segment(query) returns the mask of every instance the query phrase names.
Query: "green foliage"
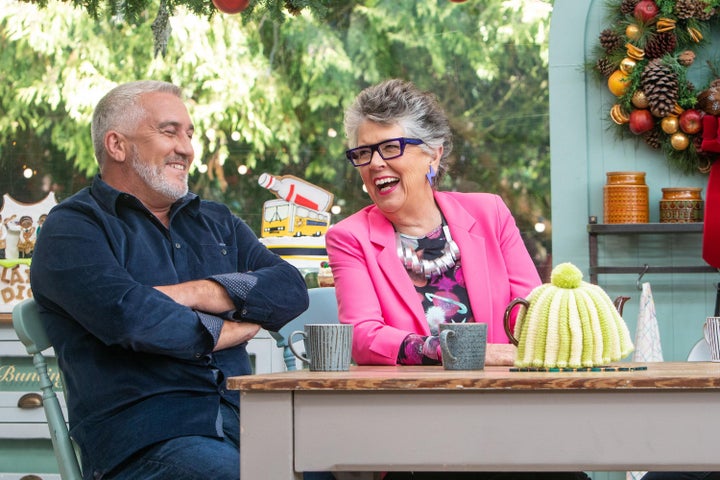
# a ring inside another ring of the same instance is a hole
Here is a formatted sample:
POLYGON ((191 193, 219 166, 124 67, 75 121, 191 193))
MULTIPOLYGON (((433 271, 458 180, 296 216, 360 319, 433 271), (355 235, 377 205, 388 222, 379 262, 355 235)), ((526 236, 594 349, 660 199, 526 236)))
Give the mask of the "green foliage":
POLYGON ((118 83, 141 78, 166 79, 184 87, 196 127, 196 167, 191 177, 193 191, 229 204, 258 230, 262 203, 274 197, 256 184, 261 172, 298 175, 334 192, 343 212, 335 221, 369 203, 358 174, 344 158, 343 110, 363 87, 391 77, 404 77, 437 94, 449 114, 455 136, 453 163, 443 189, 498 192, 512 205, 522 229, 530 231, 538 216, 550 217, 547 48, 550 1, 538 0, 484 0, 458 4, 443 0, 375 0, 353 1, 309 0, 256 0, 240 15, 217 14, 210 1, 169 1, 172 29, 165 56, 154 56, 152 26, 160 0, 37 2, 42 8, 15 0, 0 0, 0 76, 0 146, 7 145, 19 131, 31 131, 54 151, 60 151, 76 171, 88 176, 97 171, 89 136, 89 122, 93 106, 102 94, 118 83), (539 16, 530 19, 522 5, 546 7, 539 16), (247 175, 238 174, 239 165, 250 168, 247 175))

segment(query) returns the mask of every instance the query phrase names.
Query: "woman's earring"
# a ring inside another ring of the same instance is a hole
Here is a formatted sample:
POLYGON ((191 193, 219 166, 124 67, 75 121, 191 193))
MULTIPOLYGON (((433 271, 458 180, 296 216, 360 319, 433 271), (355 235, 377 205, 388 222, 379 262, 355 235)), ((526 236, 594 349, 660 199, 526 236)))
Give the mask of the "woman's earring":
POLYGON ((430 172, 426 173, 426 177, 431 186, 435 185, 434 184, 434 179, 436 175, 436 173, 431 164, 429 167, 429 171, 430 172))

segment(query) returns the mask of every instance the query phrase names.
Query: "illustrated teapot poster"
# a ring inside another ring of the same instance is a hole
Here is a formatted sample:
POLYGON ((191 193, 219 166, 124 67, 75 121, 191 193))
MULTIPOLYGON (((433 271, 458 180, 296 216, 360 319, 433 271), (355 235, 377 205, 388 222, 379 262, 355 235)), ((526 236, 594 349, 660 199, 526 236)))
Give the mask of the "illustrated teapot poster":
POLYGON ((57 203, 53 192, 50 192, 44 199, 37 203, 29 204, 18 202, 7 194, 3 194, 3 202, 0 211, 0 313, 10 313, 14 305, 27 298, 32 298, 29 279, 29 270, 36 240, 45 218, 49 212, 57 203))

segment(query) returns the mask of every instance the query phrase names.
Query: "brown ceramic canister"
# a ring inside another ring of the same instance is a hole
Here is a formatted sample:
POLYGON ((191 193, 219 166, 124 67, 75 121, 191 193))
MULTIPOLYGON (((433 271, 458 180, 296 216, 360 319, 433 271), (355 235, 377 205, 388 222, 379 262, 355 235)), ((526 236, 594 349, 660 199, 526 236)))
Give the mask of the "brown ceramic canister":
POLYGON ((607 181, 603 191, 604 195, 604 223, 608 224, 629 223, 649 223, 649 198, 648 187, 645 182, 645 172, 626 171, 624 172, 606 172, 607 181))
POLYGON ((663 196, 659 203, 660 219, 660 223, 682 223, 703 222, 704 203, 701 196, 702 187, 670 187, 668 188, 662 188, 663 196))

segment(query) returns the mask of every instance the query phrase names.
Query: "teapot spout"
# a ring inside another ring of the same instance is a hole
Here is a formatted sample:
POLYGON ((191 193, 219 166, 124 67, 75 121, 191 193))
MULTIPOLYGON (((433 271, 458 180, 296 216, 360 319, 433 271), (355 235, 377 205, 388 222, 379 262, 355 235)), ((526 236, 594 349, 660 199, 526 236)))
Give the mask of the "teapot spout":
POLYGON ((623 311, 624 304, 632 297, 624 296, 617 296, 613 302, 613 303, 615 307, 622 317, 623 311))

